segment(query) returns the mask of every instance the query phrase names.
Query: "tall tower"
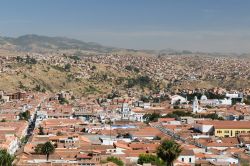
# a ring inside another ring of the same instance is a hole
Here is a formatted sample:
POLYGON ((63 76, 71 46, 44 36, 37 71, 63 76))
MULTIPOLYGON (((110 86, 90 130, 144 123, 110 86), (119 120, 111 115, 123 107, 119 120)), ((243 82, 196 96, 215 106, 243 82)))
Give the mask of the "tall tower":
POLYGON ((131 112, 131 111, 127 103, 123 103, 122 106, 121 110, 122 114, 122 119, 124 119, 128 120, 130 118, 131 112))
POLYGON ((199 105, 198 100, 196 95, 193 102, 192 110, 193 108, 193 113, 195 113, 199 112, 199 105))

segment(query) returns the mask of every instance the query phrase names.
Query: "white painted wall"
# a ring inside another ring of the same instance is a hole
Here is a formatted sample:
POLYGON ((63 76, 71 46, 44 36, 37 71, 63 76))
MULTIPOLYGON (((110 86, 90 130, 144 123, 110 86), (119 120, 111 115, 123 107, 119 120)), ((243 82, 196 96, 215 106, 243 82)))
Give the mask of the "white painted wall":
POLYGON ((195 156, 192 155, 188 156, 184 155, 186 156, 180 155, 177 160, 184 163, 191 164, 195 164, 195 156))
POLYGON ((195 124, 194 127, 195 129, 201 131, 203 133, 205 133, 212 132, 213 128, 213 125, 209 125, 199 124, 195 124))

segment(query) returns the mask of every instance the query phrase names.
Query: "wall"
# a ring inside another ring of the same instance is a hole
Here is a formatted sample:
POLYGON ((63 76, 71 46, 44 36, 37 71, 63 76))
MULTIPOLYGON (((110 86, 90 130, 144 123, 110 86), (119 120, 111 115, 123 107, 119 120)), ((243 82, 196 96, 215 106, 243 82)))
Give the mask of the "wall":
POLYGON ((178 158, 178 161, 186 163, 190 163, 188 164, 192 163, 190 164, 195 164, 195 156, 184 156, 180 155, 178 158), (189 161, 191 158, 191 162, 189 161))
POLYGON ((195 124, 194 127, 195 129, 201 131, 203 133, 208 133, 213 131, 213 125, 207 125, 199 124, 195 124))
POLYGON ((237 131, 239 133, 250 133, 250 128, 248 129, 215 129, 214 134, 216 137, 235 137, 237 135, 237 131))

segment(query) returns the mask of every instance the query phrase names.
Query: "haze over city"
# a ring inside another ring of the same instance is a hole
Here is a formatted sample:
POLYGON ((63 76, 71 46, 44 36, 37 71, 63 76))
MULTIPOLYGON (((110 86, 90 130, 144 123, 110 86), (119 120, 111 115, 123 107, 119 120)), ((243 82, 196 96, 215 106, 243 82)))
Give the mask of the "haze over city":
POLYGON ((249 28, 250 24, 249 15, 250 2, 247 0, 212 0, 208 1, 192 0, 185 1, 161 0, 152 1, 148 0, 130 0, 126 1, 108 0, 104 1, 92 0, 76 0, 72 2, 67 0, 46 0, 40 1, 26 0, 22 1, 16 0, 2 0, 0 7, 0 36, 16 37, 27 34, 34 34, 50 36, 64 36, 90 42, 96 42, 104 45, 122 48, 143 49, 171 49, 198 51, 213 52, 228 52, 245 53, 250 52, 250 35, 249 28))

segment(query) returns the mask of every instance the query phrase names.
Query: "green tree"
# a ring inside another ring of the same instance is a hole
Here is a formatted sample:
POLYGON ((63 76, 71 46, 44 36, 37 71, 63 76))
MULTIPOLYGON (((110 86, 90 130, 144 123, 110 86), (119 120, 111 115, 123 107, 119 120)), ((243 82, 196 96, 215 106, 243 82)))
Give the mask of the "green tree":
POLYGON ((116 157, 110 156, 112 157, 108 157, 106 160, 109 162, 112 162, 118 165, 119 166, 124 166, 124 165, 123 161, 119 159, 116 157))
POLYGON ((36 64, 37 63, 36 59, 32 58, 30 60, 31 65, 32 64, 36 64))
POLYGON ((96 66, 92 66, 91 69, 92 70, 96 70, 98 68, 96 66))
POLYGON ((150 102, 150 97, 148 96, 142 95, 140 98, 141 101, 146 102, 150 102))
POLYGON ((155 140, 161 140, 161 137, 160 136, 156 136, 152 139, 155 140))
POLYGON ((34 150, 36 154, 42 154, 42 150, 43 144, 37 144, 37 145, 34 150))
POLYGON ((125 69, 129 71, 132 71, 133 70, 133 66, 129 65, 125 66, 125 69))
POLYGON ((172 113, 168 113, 167 115, 161 117, 175 118, 178 119, 176 118, 183 117, 192 116, 193 117, 194 116, 191 112, 187 111, 178 110, 174 111, 172 113))
POLYGON ((86 128, 84 128, 80 131, 84 133, 87 132, 86 128))
POLYGON ((149 76, 141 76, 137 78, 137 81, 141 87, 145 87, 152 83, 152 81, 149 76))
POLYGON ((6 119, 3 118, 1 121, 2 122, 6 122, 6 119))
POLYGON ((24 63, 28 64, 32 64, 30 65, 35 64, 37 63, 37 60, 34 58, 29 57, 31 56, 26 56, 26 62, 24 63))
MULTIPOLYGON (((75 56, 69 56, 69 58, 75 60, 75 62, 76 62, 81 59, 80 58, 78 55, 73 55, 75 56)), ((80 54, 81 54, 81 53, 80 52, 80 54)))
POLYGON ((37 84, 39 85, 36 85, 33 89, 34 91, 41 92, 42 88, 41 85, 37 84))
POLYGON ((45 145, 44 143, 41 149, 42 154, 46 155, 47 160, 48 162, 49 156, 49 155, 53 153, 55 150, 55 149, 54 145, 50 142, 46 142, 45 145))
POLYGON ((55 134, 58 136, 62 136, 64 134, 60 131, 59 131, 55 134))
POLYGON ((67 71, 70 71, 71 67, 71 64, 67 63, 69 64, 66 64, 64 68, 66 72, 67 71))
POLYGON ((145 118, 146 123, 152 122, 156 122, 158 119, 159 117, 160 119, 161 115, 157 113, 153 113, 151 114, 145 114, 143 117, 144 120, 145 118))
POLYGON ((153 82, 151 78, 148 76, 139 76, 135 78, 128 78, 127 81, 127 85, 124 86, 127 88, 131 88, 137 85, 141 87, 141 88, 150 87, 153 82))
POLYGON ((46 92, 46 89, 44 88, 42 88, 41 92, 44 93, 46 92))
POLYGON ((140 72, 139 68, 136 68, 135 66, 134 71, 134 72, 139 73, 140 72))
POLYGON ((63 105, 66 103, 67 105, 69 103, 67 99, 65 98, 60 98, 58 99, 60 104, 63 105))
POLYGON ((38 130, 39 129, 38 135, 45 135, 43 128, 44 127, 39 126, 38 130))
POLYGON ((19 56, 17 56, 16 59, 17 62, 22 62, 23 60, 24 59, 19 56))
POLYGON ((117 97, 120 97, 120 93, 117 91, 111 90, 113 91, 109 94, 107 96, 108 99, 113 99, 117 97))
POLYGON ((21 140, 21 144, 26 144, 28 141, 28 136, 24 136, 26 137, 22 137, 21 140))
POLYGON ((12 162, 14 161, 14 157, 8 153, 6 149, 1 149, 0 152, 0 166, 12 166, 12 162))
POLYGON ((250 105, 250 96, 249 95, 244 99, 244 103, 248 105, 250 105))
POLYGON ((207 118, 209 118, 213 120, 224 120, 224 118, 219 116, 217 113, 210 113, 212 114, 200 115, 196 115, 193 117, 207 118))
POLYGON ((179 144, 177 143, 173 140, 163 140, 157 150, 157 156, 161 158, 164 162, 165 161, 167 166, 173 166, 173 162, 177 159, 180 154, 182 150, 179 144))
POLYGON ((28 121, 30 118, 30 113, 27 109, 27 111, 19 113, 20 120, 24 120, 28 121))
POLYGON ((131 88, 135 86, 136 84, 135 80, 131 78, 128 78, 126 88, 131 88))
POLYGON ((19 88, 21 89, 25 89, 26 88, 21 81, 17 82, 19 83, 19 88))
POLYGON ((138 164, 143 165, 145 163, 151 163, 152 165, 163 166, 164 164, 164 163, 161 159, 154 155, 150 154, 141 154, 140 153, 139 158, 137 162, 138 164))

